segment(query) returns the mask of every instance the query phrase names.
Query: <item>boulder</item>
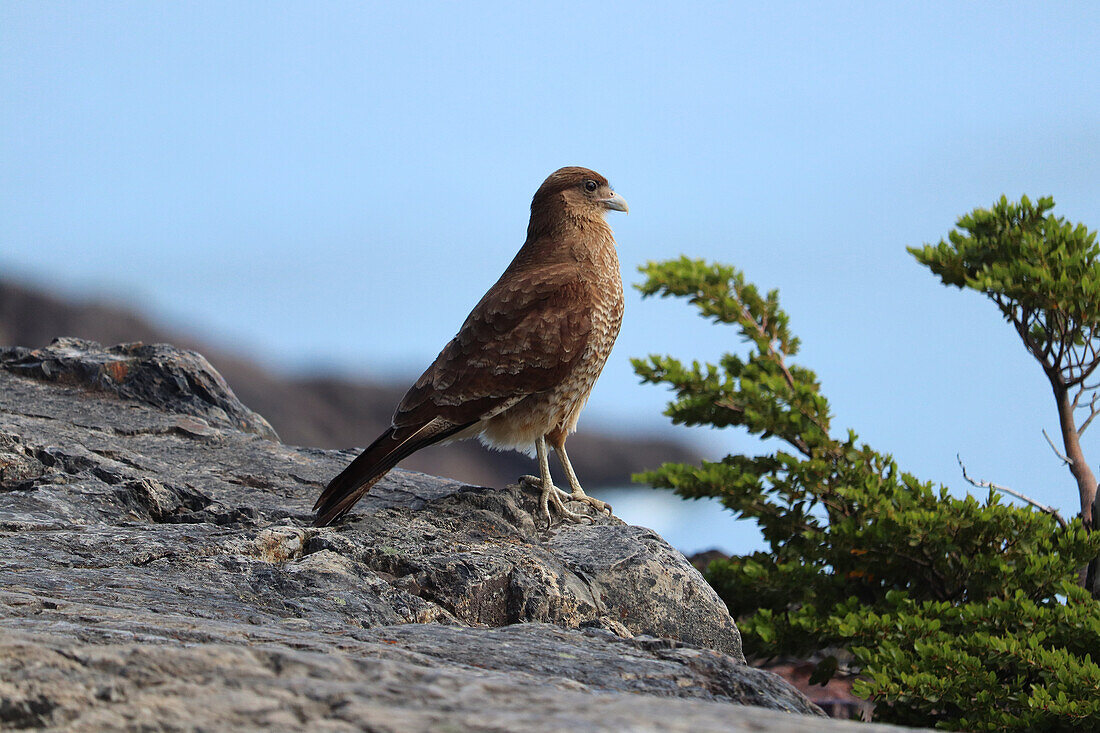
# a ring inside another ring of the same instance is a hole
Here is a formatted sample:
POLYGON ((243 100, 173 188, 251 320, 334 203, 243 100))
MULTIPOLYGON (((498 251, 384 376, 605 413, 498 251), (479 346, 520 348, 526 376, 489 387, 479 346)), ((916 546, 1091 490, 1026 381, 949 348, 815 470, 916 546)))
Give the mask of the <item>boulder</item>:
POLYGON ((244 406, 202 356, 161 345, 127 344, 106 349, 92 342, 61 338, 43 350, 0 349, 0 727, 152 728, 161 729, 236 728, 408 731, 426 730, 815 730, 837 726, 778 676, 745 665, 737 629, 718 597, 685 559, 651 531, 589 512, 586 523, 543 526, 534 493, 519 486, 486 488, 396 469, 337 527, 312 528, 310 507, 322 488, 356 453, 282 445, 264 419, 244 406))

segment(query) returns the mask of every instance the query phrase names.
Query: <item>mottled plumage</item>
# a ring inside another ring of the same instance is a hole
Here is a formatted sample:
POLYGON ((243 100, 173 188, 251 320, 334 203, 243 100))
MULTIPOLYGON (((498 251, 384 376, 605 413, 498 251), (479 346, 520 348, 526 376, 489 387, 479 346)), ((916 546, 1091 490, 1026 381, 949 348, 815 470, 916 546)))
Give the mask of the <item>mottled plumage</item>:
POLYGON ((416 450, 441 441, 478 437, 486 444, 502 449, 535 450, 539 458, 542 507, 548 518, 550 502, 565 516, 577 517, 563 506, 562 498, 583 501, 603 510, 610 507, 584 494, 564 450, 565 437, 574 430, 580 413, 618 335, 623 311, 622 281, 612 232, 603 217, 607 210, 627 211, 626 202, 612 191, 606 179, 591 170, 567 166, 550 175, 534 195, 526 241, 504 273, 477 304, 456 335, 404 396, 388 429, 327 486, 315 505, 317 526, 330 524, 349 510, 387 471, 416 450), (548 470, 546 440, 558 453, 572 490, 569 494, 554 487, 548 470))

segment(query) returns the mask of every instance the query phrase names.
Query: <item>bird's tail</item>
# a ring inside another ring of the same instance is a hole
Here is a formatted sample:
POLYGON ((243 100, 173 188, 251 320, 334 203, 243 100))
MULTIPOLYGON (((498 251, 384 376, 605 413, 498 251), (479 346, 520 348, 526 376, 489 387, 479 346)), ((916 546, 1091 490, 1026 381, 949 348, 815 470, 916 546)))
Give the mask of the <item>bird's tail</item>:
POLYGON ((313 524, 318 527, 327 526, 345 514, 391 469, 400 461, 418 450, 445 439, 468 427, 436 419, 416 428, 390 428, 377 439, 345 469, 330 482, 313 507, 317 514, 313 524))

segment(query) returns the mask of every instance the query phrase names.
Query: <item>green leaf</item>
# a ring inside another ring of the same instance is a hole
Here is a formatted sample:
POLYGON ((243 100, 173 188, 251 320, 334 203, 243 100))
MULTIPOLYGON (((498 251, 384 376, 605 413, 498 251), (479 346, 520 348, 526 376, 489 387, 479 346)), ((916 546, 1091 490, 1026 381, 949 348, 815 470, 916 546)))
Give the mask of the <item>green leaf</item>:
MULTIPOLYGON (((689 498, 713 497, 736 516, 757 523, 769 550, 711 562, 704 574, 739 623, 747 656, 758 660, 779 657, 820 658, 811 680, 817 685, 855 669, 854 692, 874 703, 876 719, 908 725, 974 730, 1100 730, 1100 669, 1092 658, 1100 647, 1100 605, 1076 584, 1079 569, 1100 552, 1100 532, 1087 533, 1078 518, 1063 528, 1048 514, 1013 504, 992 491, 981 497, 959 496, 901 470, 891 456, 862 443, 852 429, 833 434, 829 404, 813 371, 794 361, 799 347, 776 291, 762 292, 734 267, 683 258, 644 265, 643 295, 684 298, 706 319, 732 327, 731 350, 712 365, 657 355, 631 361, 641 380, 673 391, 666 413, 677 424, 732 427, 761 438, 773 438, 756 454, 736 453, 697 465, 668 463, 636 475, 635 479, 689 498)), ((982 291, 1015 326, 1034 358, 1048 360, 1058 379, 1072 380, 1060 359, 1100 353, 1100 270, 1095 234, 1049 215, 1053 200, 1010 202, 1004 197, 990 209, 975 209, 943 241, 909 251, 947 284, 982 291)))

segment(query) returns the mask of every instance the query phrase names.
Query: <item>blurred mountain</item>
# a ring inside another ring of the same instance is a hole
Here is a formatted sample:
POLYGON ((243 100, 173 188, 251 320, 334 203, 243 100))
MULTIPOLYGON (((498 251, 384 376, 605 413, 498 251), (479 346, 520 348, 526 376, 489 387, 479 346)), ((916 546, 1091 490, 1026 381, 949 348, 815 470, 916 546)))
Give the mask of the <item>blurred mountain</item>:
MULTIPOLYGON (((363 447, 389 426, 392 411, 414 378, 402 383, 348 379, 328 376, 286 376, 268 369, 243 355, 204 344, 200 337, 160 327, 126 307, 98 300, 80 301, 59 297, 42 290, 0 278, 0 345, 42 347, 58 336, 73 336, 94 340, 106 345, 134 341, 163 342, 199 351, 219 370, 244 404, 263 415, 276 429, 284 443, 325 448, 363 447)), ((669 461, 697 461, 700 454, 685 444, 658 437, 617 436, 584 429, 569 440, 570 458, 587 488, 629 485, 631 473, 669 461)), ((476 485, 503 486, 523 474, 538 473, 534 460, 517 453, 490 451, 472 440, 456 444, 425 449, 402 462, 401 467, 454 478, 476 485)))

